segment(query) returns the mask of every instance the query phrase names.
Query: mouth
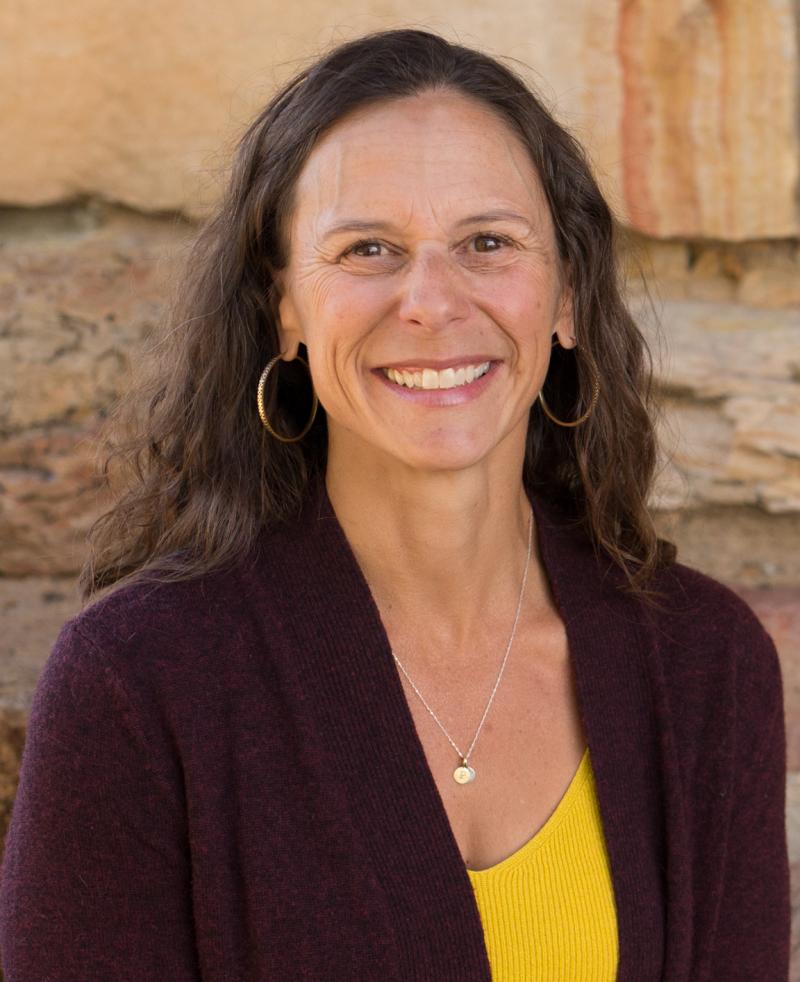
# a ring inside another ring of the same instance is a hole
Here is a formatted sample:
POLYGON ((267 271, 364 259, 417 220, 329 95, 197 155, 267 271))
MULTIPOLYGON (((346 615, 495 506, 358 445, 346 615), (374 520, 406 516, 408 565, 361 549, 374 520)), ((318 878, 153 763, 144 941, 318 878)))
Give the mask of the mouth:
POLYGON ((449 367, 439 370, 427 367, 423 368, 384 368, 380 369, 384 376, 396 385, 410 389, 427 390, 450 389, 469 385, 483 376, 489 371, 492 363, 488 361, 472 364, 462 364, 457 367, 449 367))

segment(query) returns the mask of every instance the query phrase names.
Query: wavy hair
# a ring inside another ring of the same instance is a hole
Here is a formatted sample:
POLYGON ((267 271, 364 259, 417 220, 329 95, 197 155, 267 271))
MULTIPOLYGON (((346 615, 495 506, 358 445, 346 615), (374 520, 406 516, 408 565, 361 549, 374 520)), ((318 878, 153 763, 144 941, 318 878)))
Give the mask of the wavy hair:
MULTIPOLYGON (((309 435, 292 445, 271 438, 257 415, 254 395, 263 366, 279 352, 276 273, 287 266, 287 233, 297 178, 316 142, 327 129, 356 108, 439 89, 455 90, 489 107, 519 135, 538 173, 553 217, 560 257, 572 291, 577 349, 554 348, 544 392, 550 409, 561 419, 574 419, 590 402, 595 371, 602 390, 589 420, 572 429, 547 420, 537 400, 530 412, 524 470, 526 486, 558 505, 624 572, 623 589, 651 599, 648 583, 655 569, 675 559, 675 547, 657 536, 647 505, 656 462, 651 358, 647 345, 623 301, 612 217, 582 149, 514 70, 482 53, 422 30, 400 29, 373 33, 341 44, 287 82, 246 130, 238 145, 229 182, 214 215, 200 228, 174 296, 163 336, 147 354, 146 367, 107 424, 102 474, 110 488, 112 464, 122 465, 112 505, 89 530, 90 553, 78 579, 82 598, 86 603, 97 591, 152 572, 160 579, 183 580, 235 563, 253 544, 263 526, 297 516, 311 481, 326 470, 327 423, 321 406, 309 435)), ((284 385, 295 366, 281 362, 282 397, 279 403, 273 385, 267 413, 283 432, 300 430, 309 404, 302 385, 284 385)))

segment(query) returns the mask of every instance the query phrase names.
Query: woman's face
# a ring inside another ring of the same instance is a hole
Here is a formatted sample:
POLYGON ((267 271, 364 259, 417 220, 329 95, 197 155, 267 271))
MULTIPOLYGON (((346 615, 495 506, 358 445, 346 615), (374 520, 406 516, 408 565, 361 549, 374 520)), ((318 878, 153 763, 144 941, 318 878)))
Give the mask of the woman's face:
POLYGON ((352 462, 365 452, 381 454, 414 468, 441 470, 481 465, 511 439, 523 448, 529 411, 546 374, 554 331, 565 348, 572 346, 571 306, 560 273, 552 220, 537 174, 521 142, 507 124, 478 103, 452 91, 439 90, 356 111, 329 130, 316 145, 299 176, 288 232, 289 261, 279 280, 282 348, 290 358, 302 341, 307 347, 314 386, 328 417, 330 452, 352 462))

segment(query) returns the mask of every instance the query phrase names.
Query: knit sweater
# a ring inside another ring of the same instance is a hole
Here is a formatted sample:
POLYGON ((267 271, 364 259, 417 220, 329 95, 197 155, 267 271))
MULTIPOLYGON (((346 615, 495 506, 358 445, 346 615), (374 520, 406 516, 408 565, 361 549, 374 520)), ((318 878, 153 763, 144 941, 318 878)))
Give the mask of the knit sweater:
MULTIPOLYGON (((413 721, 376 605, 321 483, 298 521, 262 532, 255 548, 234 566, 179 583, 133 583, 112 592, 64 625, 36 687, 0 880, 0 949, 6 982, 231 982, 307 980, 405 982, 490 982, 490 968, 474 893, 413 721)), ((790 915, 785 813, 786 746, 781 672, 774 645, 750 609, 730 589, 678 563, 659 573, 663 610, 654 610, 621 590, 618 568, 535 494, 531 495, 542 561, 566 630, 611 868, 619 934, 619 982, 779 982, 788 976, 790 915)))

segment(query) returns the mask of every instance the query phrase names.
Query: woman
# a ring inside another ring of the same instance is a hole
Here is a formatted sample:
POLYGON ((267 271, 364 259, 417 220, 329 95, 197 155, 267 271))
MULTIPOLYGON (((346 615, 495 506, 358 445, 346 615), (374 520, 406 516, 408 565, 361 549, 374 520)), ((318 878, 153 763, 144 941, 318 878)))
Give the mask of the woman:
POLYGON ((81 578, 87 600, 114 586, 64 626, 37 687, 3 871, 0 932, 7 982, 48 979, 358 980, 776 980, 787 975, 789 908, 784 806, 785 738, 780 668, 773 644, 750 610, 729 589, 676 563, 673 548, 657 539, 646 505, 655 459, 645 344, 621 301, 614 266, 611 217, 579 148, 513 73, 494 60, 425 32, 399 29, 345 43, 289 82, 243 137, 228 194, 199 239, 161 373, 136 395, 147 413, 127 451, 140 476, 93 532, 94 557, 81 578))

